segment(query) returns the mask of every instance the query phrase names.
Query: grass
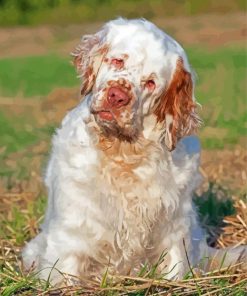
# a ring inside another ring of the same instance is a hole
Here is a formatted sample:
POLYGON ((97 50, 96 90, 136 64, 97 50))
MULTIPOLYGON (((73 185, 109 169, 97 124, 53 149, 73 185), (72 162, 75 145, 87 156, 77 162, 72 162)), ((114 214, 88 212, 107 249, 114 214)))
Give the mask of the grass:
POLYGON ((15 179, 15 178, 23 180, 30 177, 30 169, 29 164, 31 159, 44 158, 46 152, 42 151, 42 155, 34 151, 36 146, 45 141, 47 149, 48 151, 51 136, 54 132, 55 126, 48 123, 44 126, 40 126, 35 119, 35 114, 29 113, 33 110, 28 110, 23 113, 14 115, 8 112, 5 114, 1 109, 0 114, 0 178, 9 179, 6 182, 9 189, 12 187, 12 183, 11 179, 15 179))
POLYGON ((5 152, 6 154, 14 152, 19 151, 36 142, 38 138, 38 134, 31 130, 33 129, 28 129, 25 125, 25 118, 21 117, 21 118, 16 117, 14 121, 9 118, 4 113, 0 111, 0 131, 1 137, 0 144, 2 147, 6 147, 5 152))
POLYGON ((206 129, 202 131, 201 137, 206 148, 213 148, 217 147, 222 148, 227 144, 236 144, 239 138, 246 135, 247 121, 247 115, 246 94, 247 90, 246 85, 247 71, 246 73, 247 61, 246 49, 242 48, 238 48, 224 47, 211 52, 207 50, 192 48, 188 50, 190 61, 196 71, 198 77, 198 81, 196 89, 196 96, 198 100, 202 105, 202 114, 205 124, 206 129))
POLYGON ((233 202, 228 195, 229 193, 225 190, 219 186, 218 188, 214 183, 209 183, 209 187, 207 191, 204 192, 201 196, 195 195, 194 201, 198 209, 198 211, 204 223, 211 227, 213 226, 218 227, 222 227, 224 217, 229 216, 235 214, 235 210, 233 204, 233 202), (216 198, 219 193, 224 197, 224 199, 216 198))
POLYGON ((189 276, 185 279, 179 282, 168 281, 164 279, 150 278, 145 276, 141 277, 112 277, 108 276, 104 286, 100 285, 100 283, 91 283, 87 286, 63 286, 60 288, 52 288, 49 282, 36 280, 32 275, 23 276, 15 272, 9 268, 4 268, 5 274, 5 282, 8 286, 3 289, 1 295, 5 296, 18 295, 103 295, 108 296, 129 295, 134 296, 157 295, 172 295, 176 296, 187 295, 193 296, 200 295, 226 295, 242 296, 246 295, 245 290, 246 281, 243 277, 244 275, 239 274, 235 267, 228 270, 222 270, 220 274, 219 271, 196 278, 189 276), (237 286, 233 279, 240 276, 240 279, 237 286))
POLYGON ((64 58, 54 55, 47 55, 43 56, 39 56, 19 58, 6 58, 0 60, 0 95, 5 96, 13 96, 20 95, 24 97, 40 96, 47 95, 53 89, 56 87, 75 86, 77 82, 75 71, 68 58, 64 58))
POLYGON ((134 18, 139 17, 144 17, 149 18, 157 17, 161 18, 165 16, 192 15, 196 15, 204 13, 224 13, 236 11, 246 10, 246 2, 242 0, 214 1, 210 0, 201 1, 193 0, 182 1, 176 0, 157 0, 153 1, 147 0, 130 0, 126 1, 120 0, 86 0, 82 1, 78 0, 62 0, 58 1, 46 0, 41 1, 27 0, 2 0, 0 3, 0 26, 28 25, 51 24, 58 24, 65 25, 69 23, 79 23, 97 20, 105 20, 113 18, 120 15, 126 17, 134 18))
POLYGON ((46 205, 46 198, 43 194, 36 199, 32 199, 32 194, 25 194, 28 196, 24 196, 24 200, 17 200, 16 197, 22 198, 21 196, 9 194, 9 198, 14 198, 17 204, 10 208, 9 207, 8 218, 7 220, 3 214, 0 214, 1 227, 0 232, 0 237, 9 240, 15 240, 16 245, 23 245, 25 241, 30 239, 38 230, 38 224, 42 219, 43 215, 46 205), (25 209, 24 210, 23 205, 25 205, 25 209))
MULTIPOLYGON (((0 113, 0 185, 8 191, 4 194, 0 189, 0 294, 4 296, 21 295, 87 295, 200 295, 231 295, 242 296, 246 295, 246 274, 237 266, 203 275, 195 271, 186 275, 183 281, 179 282, 167 281, 157 273, 157 266, 144 266, 135 277, 112 277, 106 272, 101 281, 86 286, 53 288, 49 282, 37 280, 32 273, 27 275, 23 274, 19 256, 21 248, 25 242, 38 233, 38 227, 42 220, 46 202, 44 190, 40 188, 40 181, 41 167, 47 154, 50 138, 56 123, 50 120, 41 124, 39 120, 48 111, 43 108, 43 103, 47 100, 46 96, 55 88, 64 87, 79 87, 79 83, 74 70, 67 58, 54 55, 40 56, 0 60, 0 104, 8 97, 14 97, 21 105, 16 107, 14 99, 12 105, 2 107, 0 113)), ((240 137, 245 137, 247 112, 246 107, 246 55, 244 47, 234 48, 225 46, 211 51, 199 47, 187 49, 190 61, 198 75, 196 94, 197 99, 203 106, 202 114, 205 124, 201 131, 201 136, 204 147, 213 148, 238 143, 240 137)), ((218 246, 227 246, 238 241, 246 241, 247 234, 246 229, 247 218, 244 207, 233 205, 232 199, 222 199, 218 196, 229 196, 229 192, 211 184, 206 192, 195 199, 202 223, 209 235, 209 242, 218 246), (227 227, 225 233, 222 227, 227 227)))
MULTIPOLYGON (((222 148, 227 144, 236 144, 240 138, 246 135, 247 122, 246 91, 246 73, 247 59, 245 48, 237 48, 225 47, 210 51, 199 48, 188 48, 188 54, 191 62, 198 76, 196 91, 197 100, 203 105, 202 116, 205 124, 201 130, 201 139, 205 148, 222 148)), ((0 95, 5 96, 21 96, 25 97, 44 96, 51 92, 55 87, 64 87, 79 86, 79 82, 77 78, 74 69, 67 58, 54 55, 6 59, 0 59, 0 95)), ((18 143, 13 127, 11 132, 3 138, 0 139, 0 145, 14 146, 15 142, 14 137, 18 143)), ((0 121, 5 120, 8 129, 11 129, 11 123, 8 123, 8 119, 0 114, 0 121)), ((27 132, 22 139, 28 144, 31 140, 27 132)))
MULTIPOLYGON (((152 266, 144 265, 135 276, 111 276, 107 271, 102 276, 101 281, 86 282, 82 285, 67 285, 57 288, 52 286, 49 281, 38 280, 33 273, 24 274, 20 262, 19 256, 21 248, 24 242, 38 233, 38 225, 43 219, 43 215, 46 204, 46 198, 42 195, 35 199, 33 198, 32 194, 23 193, 21 194, 10 194, 2 195, 2 207, 0 211, 0 221, 1 227, 0 231, 1 243, 0 266, 0 292, 2 296, 23 295, 53 295, 52 292, 56 295, 126 295, 138 296, 143 295, 166 295, 165 292, 175 296, 188 295, 233 295, 244 296, 246 291, 246 286, 247 282, 246 275, 239 265, 203 274, 196 270, 185 275, 184 279, 178 282, 165 280, 164 276, 157 272, 158 265, 164 260, 166 253, 163 253, 157 263, 152 266), (9 202, 10 197, 15 205, 13 208, 9 202)), ((211 227, 211 222, 216 220, 223 219, 226 214, 232 214, 232 206, 231 200, 219 201, 217 195, 221 193, 219 188, 212 185, 203 197, 203 203, 198 203, 202 221, 207 221, 209 215, 211 220, 206 227, 211 227), (214 212, 210 207, 204 207, 205 203, 212 204, 213 202, 214 212), (222 205, 226 209, 223 213, 221 209, 222 205)), ((237 212, 243 218, 243 212, 237 212)))

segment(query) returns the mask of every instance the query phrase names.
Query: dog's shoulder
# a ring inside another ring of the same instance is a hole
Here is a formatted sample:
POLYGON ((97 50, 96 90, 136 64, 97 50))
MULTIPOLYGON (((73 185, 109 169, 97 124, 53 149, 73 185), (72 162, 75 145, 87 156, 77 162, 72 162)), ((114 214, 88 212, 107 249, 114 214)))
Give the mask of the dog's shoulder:
POLYGON ((89 133, 87 129, 87 120, 90 115, 86 100, 81 102, 75 108, 71 110, 66 114, 61 123, 60 127, 57 128, 53 137, 53 146, 61 145, 63 143, 71 144, 75 145, 76 143, 82 145, 89 145, 90 139, 89 133))
POLYGON ((176 181, 179 186, 186 186, 190 185, 191 192, 200 185, 202 181, 202 177, 199 171, 200 164, 200 160, 201 148, 199 138, 195 136, 189 136, 180 140, 176 148, 172 153, 172 167, 173 175, 176 176, 176 181))

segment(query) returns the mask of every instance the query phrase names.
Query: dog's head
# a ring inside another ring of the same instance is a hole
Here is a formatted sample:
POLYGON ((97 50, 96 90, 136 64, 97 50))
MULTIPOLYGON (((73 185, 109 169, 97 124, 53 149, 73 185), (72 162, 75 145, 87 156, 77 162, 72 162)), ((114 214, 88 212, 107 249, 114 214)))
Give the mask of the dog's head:
POLYGON ((74 63, 82 79, 81 92, 83 96, 90 95, 90 109, 98 124, 107 136, 114 136, 122 140, 133 142, 137 140, 139 136, 145 132, 144 119, 151 116, 155 118, 156 125, 160 127, 160 138, 164 139, 167 148, 171 150, 175 148, 177 140, 183 136, 191 133, 201 123, 195 112, 195 102, 193 94, 193 81, 191 72, 185 52, 178 43, 151 23, 145 20, 130 20, 118 19, 108 23, 95 35, 84 36, 81 42, 74 52, 74 63))

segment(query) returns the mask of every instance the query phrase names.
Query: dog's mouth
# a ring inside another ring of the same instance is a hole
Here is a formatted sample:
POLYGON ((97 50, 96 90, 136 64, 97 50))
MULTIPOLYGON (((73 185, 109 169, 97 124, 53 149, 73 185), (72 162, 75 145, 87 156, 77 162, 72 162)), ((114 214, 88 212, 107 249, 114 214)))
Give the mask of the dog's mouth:
POLYGON ((105 136, 108 137, 112 136, 117 138, 122 141, 134 142, 137 138, 138 132, 138 130, 136 129, 134 124, 129 123, 123 126, 124 127, 120 126, 116 115, 110 110, 95 110, 91 109, 91 113, 93 114, 95 119, 97 123, 100 127, 105 136))
POLYGON ((115 115, 111 110, 103 109, 95 109, 91 108, 91 112, 93 115, 97 124, 102 128, 108 127, 106 128, 110 129, 116 129, 119 125, 117 119, 115 115))
POLYGON ((108 121, 113 121, 114 119, 114 114, 113 116, 112 112, 104 110, 96 112, 93 113, 100 118, 100 119, 108 121))

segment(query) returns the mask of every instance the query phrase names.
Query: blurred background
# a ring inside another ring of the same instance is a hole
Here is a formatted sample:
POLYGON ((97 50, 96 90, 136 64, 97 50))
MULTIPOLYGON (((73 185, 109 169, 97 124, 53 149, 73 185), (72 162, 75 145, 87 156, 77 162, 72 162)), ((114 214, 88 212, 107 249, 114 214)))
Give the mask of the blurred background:
POLYGON ((79 80, 72 65, 70 53, 79 42, 82 35, 96 32, 105 21, 120 16, 131 18, 144 17, 152 21, 180 42, 186 50, 191 64, 197 74, 196 96, 202 107, 201 113, 204 123, 199 133, 202 143, 202 172, 205 177, 228 188, 233 192, 242 193, 246 190, 247 166, 246 146, 247 92, 247 74, 246 39, 247 31, 246 0, 206 0, 202 1, 194 0, 81 0, 0 0, 0 192, 34 192, 37 196, 42 190, 42 175, 49 152, 51 136, 66 112, 79 102, 79 80))
MULTIPOLYGON (((191 64, 197 74, 196 97, 202 106, 200 113, 205 123, 198 133, 202 143, 202 157, 200 171, 206 180, 197 195, 201 198, 195 198, 202 224, 209 234, 210 244, 222 247, 234 244, 247 244, 247 216, 246 205, 247 165, 246 138, 247 118, 247 42, 246 38, 247 32, 246 0, 151 0, 0 0, 0 275, 10 268, 14 273, 20 264, 17 257, 25 241, 38 233, 39 225, 43 218, 47 197, 42 178, 49 154, 52 135, 67 111, 78 103, 80 82, 72 65, 70 53, 79 42, 82 35, 96 32, 105 21, 120 16, 131 18, 144 17, 152 21, 182 44, 188 55, 191 64), (225 215, 236 215, 226 220, 225 215)), ((11 279, 21 290, 20 279, 15 280, 11 274, 4 284, 12 294, 11 279)))

